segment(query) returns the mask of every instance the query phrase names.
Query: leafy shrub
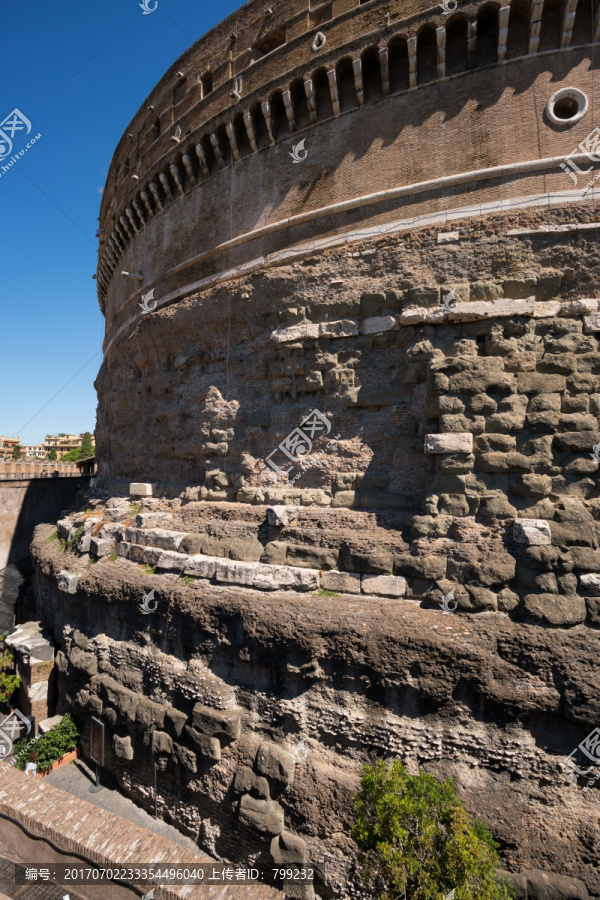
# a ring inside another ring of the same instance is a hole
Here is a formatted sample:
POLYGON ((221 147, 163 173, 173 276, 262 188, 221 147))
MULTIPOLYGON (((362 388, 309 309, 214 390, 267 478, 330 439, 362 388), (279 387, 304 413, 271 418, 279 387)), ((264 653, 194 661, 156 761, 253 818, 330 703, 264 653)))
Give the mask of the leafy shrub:
POLYGON ((30 754, 34 750, 38 753, 37 766, 38 771, 42 771, 51 767, 53 763, 67 753, 76 749, 79 740, 80 732, 70 715, 65 713, 61 722, 49 731, 32 739, 25 738, 17 742, 14 747, 15 765, 19 769, 24 770, 30 754))
POLYGON ((136 514, 140 514, 142 511, 142 507, 140 503, 138 502, 131 502, 129 505, 129 511, 136 514))
POLYGON ((0 675, 0 702, 8 702, 13 694, 18 690, 21 684, 21 678, 17 675, 13 675, 3 672, 0 675))
POLYGON ((155 565, 145 564, 147 565, 144 565, 143 569, 146 574, 153 575, 156 573, 157 566, 155 565))
POLYGON ((318 596, 323 597, 340 597, 341 595, 337 592, 325 589, 319 589, 317 593, 318 596))
POLYGON ((48 543, 52 542, 58 539, 58 531, 55 530, 46 540, 45 542, 48 543))
POLYGON ((485 825, 480 821, 471 822, 456 792, 452 779, 441 782, 423 771, 413 777, 399 760, 394 760, 388 769, 383 760, 378 760, 375 766, 364 766, 360 789, 355 799, 356 819, 352 834, 360 849, 365 882, 374 885, 378 900, 440 900, 440 895, 455 890, 455 900, 508 900, 514 896, 512 889, 506 882, 499 883, 494 873, 499 865, 497 847, 485 825))

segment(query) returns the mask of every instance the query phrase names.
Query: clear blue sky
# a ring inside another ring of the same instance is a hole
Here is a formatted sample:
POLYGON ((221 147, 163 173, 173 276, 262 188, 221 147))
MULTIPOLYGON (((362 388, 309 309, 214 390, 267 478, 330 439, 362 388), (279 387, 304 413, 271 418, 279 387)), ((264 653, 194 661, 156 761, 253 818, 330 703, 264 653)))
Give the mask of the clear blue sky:
POLYGON ((24 444, 38 443, 47 433, 66 432, 77 433, 94 428, 97 401, 93 383, 101 363, 104 322, 97 303, 94 279, 97 255, 96 233, 101 193, 114 148, 133 115, 165 71, 190 44, 242 4, 239 0, 159 0, 155 13, 143 15, 138 0, 57 0, 21 0, 3 5, 0 17, 3 50, 0 56, 1 122, 17 107, 33 124, 30 136, 15 134, 13 156, 38 132, 43 136, 0 177, 0 435, 19 436, 24 444), (90 359, 89 364, 37 415, 38 410, 90 359))

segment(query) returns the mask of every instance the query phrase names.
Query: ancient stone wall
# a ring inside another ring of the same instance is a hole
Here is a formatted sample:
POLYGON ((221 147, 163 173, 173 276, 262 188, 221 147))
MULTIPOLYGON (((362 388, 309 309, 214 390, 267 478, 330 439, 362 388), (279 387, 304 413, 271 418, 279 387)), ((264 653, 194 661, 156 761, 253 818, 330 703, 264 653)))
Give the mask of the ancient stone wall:
MULTIPOLYGON (((362 763, 379 756, 403 758, 412 773, 421 767, 441 778, 453 775, 469 812, 484 819, 501 846, 502 862, 527 897, 527 881, 533 898, 543 883, 549 897, 600 895, 597 863, 600 836, 593 778, 574 785, 564 758, 595 727, 598 630, 589 626, 543 629, 532 619, 517 621, 513 614, 479 611, 478 616, 445 612, 410 599, 349 594, 343 585, 330 592, 229 584, 182 573, 173 551, 163 550, 153 566, 107 553, 90 566, 93 556, 64 553, 45 525, 38 530, 33 550, 38 564, 40 616, 48 624, 59 649, 56 666, 60 712, 71 710, 87 729, 90 715, 101 716, 107 728, 106 767, 136 801, 152 809, 156 763, 159 814, 193 837, 210 855, 240 863, 286 860, 316 867, 315 891, 322 897, 362 895, 351 838, 352 802, 362 763)), ((472 519, 454 519, 454 541, 463 554, 455 562, 505 578, 506 552, 494 529, 478 529, 472 519), (483 566, 476 553, 484 548, 489 557, 483 566)), ((346 510, 348 533, 353 516, 372 568, 386 559, 374 525, 346 510)), ((436 577, 436 557, 416 557, 412 585, 436 577)), ((232 534, 252 508, 222 504, 232 534)), ((129 501, 112 499, 104 518, 126 521, 129 501)), ((204 504, 191 501, 182 514, 195 520, 198 539, 204 504)), ((142 506, 154 520, 176 506, 164 502, 142 506)))

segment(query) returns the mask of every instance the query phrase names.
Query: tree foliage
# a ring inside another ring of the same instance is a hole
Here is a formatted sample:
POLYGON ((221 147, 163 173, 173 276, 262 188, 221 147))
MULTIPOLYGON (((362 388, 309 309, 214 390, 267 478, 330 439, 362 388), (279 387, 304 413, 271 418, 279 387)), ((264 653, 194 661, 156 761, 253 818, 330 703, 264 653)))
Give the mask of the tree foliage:
POLYGON ((514 896, 511 887, 495 875, 499 865, 497 847, 485 825, 478 821, 471 822, 456 792, 452 779, 442 782, 424 772, 412 777, 399 760, 394 760, 388 768, 382 759, 373 766, 364 766, 360 789, 355 799, 356 819, 352 834, 360 849, 365 881, 374 887, 379 900, 440 900, 447 893, 454 891, 455 900, 508 900, 514 896))
POLYGON ((57 452, 55 447, 50 448, 49 456, 49 460, 54 461, 57 459, 57 452))
POLYGON ((22 451, 20 446, 14 446, 12 452, 12 459, 19 460, 22 458, 22 451))
POLYGON ((84 459, 94 455, 94 448, 92 442, 92 437, 90 432, 86 431, 83 435, 82 440, 80 451, 80 458, 84 459))

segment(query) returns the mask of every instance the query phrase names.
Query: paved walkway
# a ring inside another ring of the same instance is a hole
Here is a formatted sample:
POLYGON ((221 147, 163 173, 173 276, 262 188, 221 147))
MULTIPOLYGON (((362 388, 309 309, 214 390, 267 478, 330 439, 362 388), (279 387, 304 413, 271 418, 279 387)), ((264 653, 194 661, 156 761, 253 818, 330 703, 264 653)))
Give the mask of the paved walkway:
POLYGON ((160 819, 156 819, 138 806, 118 790, 115 780, 108 773, 102 772, 100 783, 105 786, 102 791, 90 793, 89 788, 95 781, 95 772, 82 760, 78 760, 72 764, 59 768, 43 779, 44 783, 48 783, 79 798, 108 811, 130 822, 182 846, 202 853, 194 841, 160 819))

